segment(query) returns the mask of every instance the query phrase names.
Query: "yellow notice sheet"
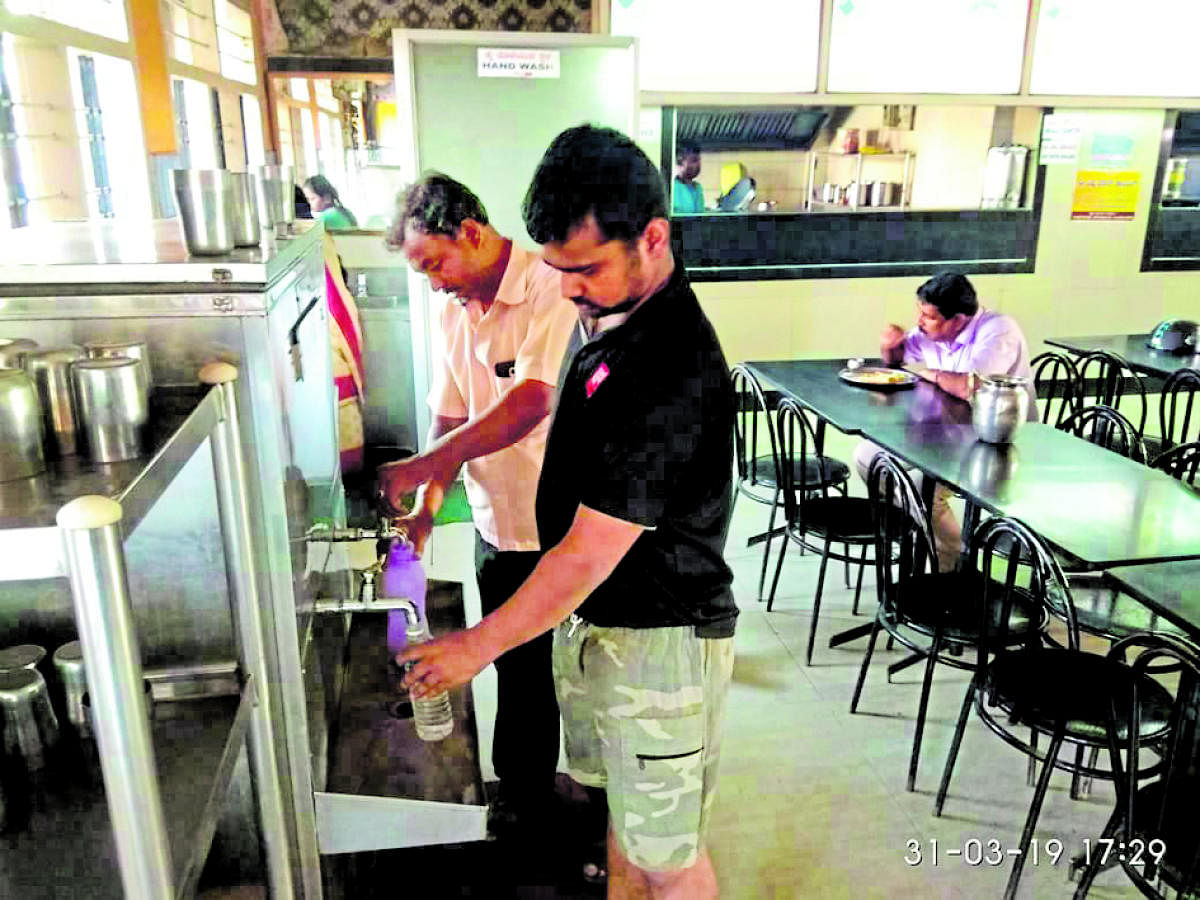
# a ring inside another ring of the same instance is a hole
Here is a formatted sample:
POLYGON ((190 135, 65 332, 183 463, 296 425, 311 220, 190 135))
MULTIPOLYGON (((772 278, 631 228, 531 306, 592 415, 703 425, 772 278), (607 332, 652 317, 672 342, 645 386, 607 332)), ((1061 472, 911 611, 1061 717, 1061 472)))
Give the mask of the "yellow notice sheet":
POLYGON ((1072 220, 1133 220, 1138 197, 1140 182, 1140 171, 1088 170, 1077 170, 1071 216, 1072 220))

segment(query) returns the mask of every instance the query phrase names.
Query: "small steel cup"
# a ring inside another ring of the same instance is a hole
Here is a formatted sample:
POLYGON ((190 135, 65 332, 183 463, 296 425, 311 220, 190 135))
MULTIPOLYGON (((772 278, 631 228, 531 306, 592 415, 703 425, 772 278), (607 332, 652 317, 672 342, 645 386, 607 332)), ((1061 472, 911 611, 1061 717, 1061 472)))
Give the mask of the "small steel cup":
POLYGON ((64 692, 65 708, 68 720, 81 736, 87 737, 89 727, 83 705, 83 699, 87 692, 87 683, 81 644, 76 640, 63 645, 56 650, 53 656, 53 662, 64 692))
POLYGON ((72 371, 90 456, 96 462, 115 462, 141 456, 144 427, 148 419, 148 400, 144 379, 134 358, 120 358, 80 360, 73 364, 72 371))
MULTIPOLYGON (((292 166, 264 165, 256 168, 254 173, 256 181, 260 223, 265 229, 281 223, 289 225, 295 220, 295 195, 294 174, 292 166)), ((285 237, 289 229, 284 229, 285 237)))
POLYGON ((32 644, 19 644, 0 650, 0 672, 16 671, 22 669, 35 670, 47 653, 43 647, 32 644))
POLYGON ((0 370, 0 481, 28 478, 45 471, 42 417, 35 387, 26 373, 20 369, 4 368, 0 370))
POLYGON ((47 754, 58 742, 58 723, 50 703, 46 684, 40 673, 33 669, 19 669, 14 671, 0 672, 0 708, 3 712, 5 754, 10 758, 21 756, 29 772, 39 771, 45 767, 47 754))
POLYGON ((41 407, 47 448, 52 455, 67 456, 75 454, 77 450, 78 417, 71 373, 71 364, 85 355, 80 347, 69 345, 30 352, 25 360, 25 370, 35 385, 41 407))
POLYGON ((219 255, 227 253, 234 248, 234 183, 229 172, 224 170, 176 169, 170 172, 187 248, 192 255, 219 255))
POLYGON ((27 354, 37 349, 37 343, 33 340, 21 338, 0 338, 0 368, 23 368, 24 359, 27 354))
POLYGON ((255 178, 253 174, 241 172, 231 173, 234 185, 233 193, 234 207, 234 246, 258 246, 261 237, 260 224, 255 178))
POLYGON ((146 342, 141 340, 115 341, 102 341, 95 340, 84 342, 83 347, 86 357, 92 359, 121 358, 131 358, 137 360, 145 382, 147 393, 153 388, 153 381, 150 358, 146 342))

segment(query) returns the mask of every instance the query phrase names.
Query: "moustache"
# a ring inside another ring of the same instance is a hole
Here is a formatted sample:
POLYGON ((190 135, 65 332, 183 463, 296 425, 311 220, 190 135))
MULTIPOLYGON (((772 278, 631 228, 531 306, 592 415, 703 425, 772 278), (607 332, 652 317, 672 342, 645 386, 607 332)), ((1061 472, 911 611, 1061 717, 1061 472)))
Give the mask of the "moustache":
POLYGON ((601 306, 583 297, 571 297, 571 301, 583 312, 594 318, 601 318, 626 312, 634 308, 639 303, 639 298, 629 298, 612 306, 601 306))

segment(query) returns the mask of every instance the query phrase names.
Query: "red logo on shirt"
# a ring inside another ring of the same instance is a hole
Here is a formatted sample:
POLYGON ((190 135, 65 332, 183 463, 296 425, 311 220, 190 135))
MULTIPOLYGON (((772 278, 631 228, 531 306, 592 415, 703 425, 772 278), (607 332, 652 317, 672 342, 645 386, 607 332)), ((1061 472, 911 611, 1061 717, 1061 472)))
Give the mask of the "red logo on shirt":
POLYGON ((609 369, 606 363, 601 363, 593 372, 586 382, 586 394, 587 398, 591 397, 600 385, 609 375, 609 369))

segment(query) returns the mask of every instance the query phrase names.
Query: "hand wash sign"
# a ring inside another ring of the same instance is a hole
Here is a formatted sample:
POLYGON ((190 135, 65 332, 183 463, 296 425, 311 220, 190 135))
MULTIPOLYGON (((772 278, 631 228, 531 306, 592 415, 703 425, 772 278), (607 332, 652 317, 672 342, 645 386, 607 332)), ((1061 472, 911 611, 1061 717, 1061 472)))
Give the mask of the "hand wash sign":
POLYGON ((560 78, 560 51, 511 48, 477 48, 477 77, 542 78, 560 78))

